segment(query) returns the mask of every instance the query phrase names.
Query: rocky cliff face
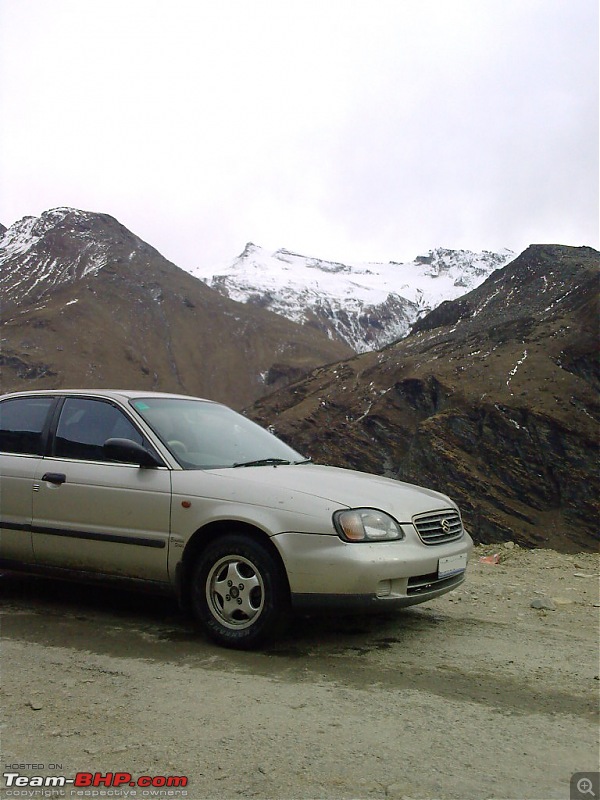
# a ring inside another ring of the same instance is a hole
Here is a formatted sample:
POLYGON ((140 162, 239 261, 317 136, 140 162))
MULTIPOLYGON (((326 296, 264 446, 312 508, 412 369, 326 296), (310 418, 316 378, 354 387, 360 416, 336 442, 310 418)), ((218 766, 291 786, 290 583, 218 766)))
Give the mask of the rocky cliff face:
POLYGON ((464 512, 465 522, 477 540, 485 542, 512 539, 524 545, 548 546, 560 550, 592 549, 598 546, 599 493, 597 465, 600 414, 598 348, 598 270, 600 254, 593 249, 538 245, 531 248, 460 300, 445 304, 417 323, 412 334, 397 344, 315 371, 310 377, 260 401, 248 412, 259 421, 273 424, 280 435, 317 460, 378 473, 438 489, 455 497, 464 512))
POLYGON ((352 350, 318 332, 305 329, 266 311, 230 301, 180 269, 109 216, 69 209, 56 209, 36 218, 27 218, 9 228, 0 241, 0 293, 3 309, 0 329, 2 390, 79 386, 88 388, 115 386, 191 393, 219 400, 239 408, 319 365, 347 356, 352 350))

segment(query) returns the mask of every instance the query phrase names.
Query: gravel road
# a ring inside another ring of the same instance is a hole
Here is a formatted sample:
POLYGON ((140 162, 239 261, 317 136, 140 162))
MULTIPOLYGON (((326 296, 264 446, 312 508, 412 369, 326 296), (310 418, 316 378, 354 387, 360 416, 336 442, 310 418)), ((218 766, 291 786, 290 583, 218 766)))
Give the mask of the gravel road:
POLYGON ((1 758, 5 773, 46 776, 126 772, 136 777, 187 776, 186 789, 151 788, 39 789, 3 785, 1 797, 186 797, 192 800, 268 799, 279 800, 398 799, 456 800, 568 798, 572 773, 598 770, 599 633, 598 555, 562 555, 546 550, 526 551, 511 545, 498 547, 499 564, 480 562, 481 557, 495 553, 491 546, 475 548, 466 584, 448 596, 387 617, 297 619, 287 637, 258 653, 227 651, 208 643, 170 599, 3 573, 0 579, 3 606, 0 660, 2 687, 1 758))

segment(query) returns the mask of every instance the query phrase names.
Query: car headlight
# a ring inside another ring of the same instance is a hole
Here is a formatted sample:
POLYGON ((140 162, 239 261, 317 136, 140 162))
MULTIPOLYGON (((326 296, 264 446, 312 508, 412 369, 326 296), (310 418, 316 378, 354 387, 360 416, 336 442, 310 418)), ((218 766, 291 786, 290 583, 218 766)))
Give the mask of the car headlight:
POLYGON ((334 512, 333 517, 334 526, 340 537, 348 542, 362 542, 385 541, 404 539, 404 534, 398 523, 388 514, 380 510, 368 508, 359 508, 334 512))

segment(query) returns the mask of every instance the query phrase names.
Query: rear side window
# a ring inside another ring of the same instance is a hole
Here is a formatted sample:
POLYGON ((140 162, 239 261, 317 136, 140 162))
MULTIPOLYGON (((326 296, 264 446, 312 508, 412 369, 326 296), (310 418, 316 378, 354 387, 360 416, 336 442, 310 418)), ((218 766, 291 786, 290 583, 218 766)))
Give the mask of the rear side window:
POLYGON ((55 437, 54 456, 74 459, 100 461, 107 460, 102 447, 108 438, 123 438, 132 440, 140 444, 144 444, 143 437, 122 412, 111 404, 100 400, 83 398, 67 398, 64 403, 55 437))
POLYGON ((48 414, 55 401, 53 397, 21 397, 3 401, 0 405, 0 451, 10 453, 33 455, 43 455, 44 440, 43 433, 48 414))

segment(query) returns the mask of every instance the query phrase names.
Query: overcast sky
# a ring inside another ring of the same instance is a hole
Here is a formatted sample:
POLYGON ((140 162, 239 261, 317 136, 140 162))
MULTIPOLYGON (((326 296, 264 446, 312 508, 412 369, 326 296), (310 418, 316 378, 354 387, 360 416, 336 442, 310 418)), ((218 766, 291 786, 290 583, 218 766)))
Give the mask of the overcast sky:
POLYGON ((5 225, 61 205, 110 214, 181 267, 227 264, 250 240, 271 250, 282 246, 303 254, 338 260, 408 260, 435 247, 523 250, 531 242, 598 246, 598 0, 0 0, 0 220, 5 225))

